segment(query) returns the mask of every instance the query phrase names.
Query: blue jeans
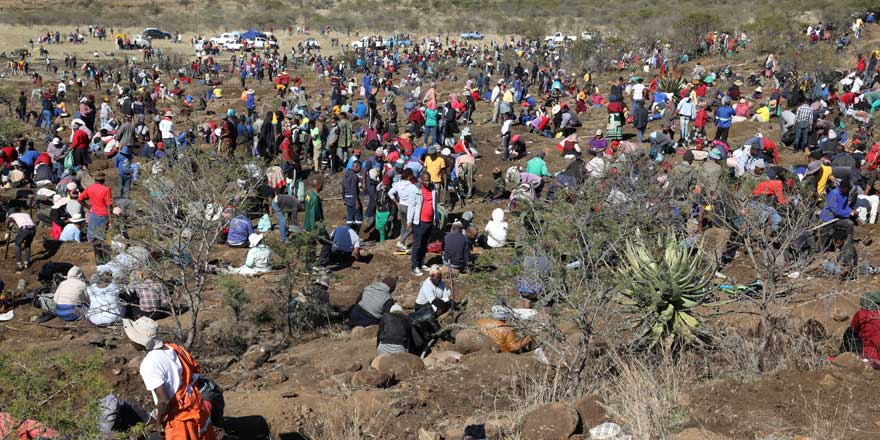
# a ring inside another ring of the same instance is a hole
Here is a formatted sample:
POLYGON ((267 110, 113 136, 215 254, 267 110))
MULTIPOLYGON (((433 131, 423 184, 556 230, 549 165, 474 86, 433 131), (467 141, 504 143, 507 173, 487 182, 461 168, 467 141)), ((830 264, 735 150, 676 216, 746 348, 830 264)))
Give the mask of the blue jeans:
POLYGON ((794 148, 799 151, 803 150, 808 140, 809 132, 809 126, 802 126, 802 124, 797 124, 795 127, 795 132, 793 144, 794 148))
POLYGON ((637 132, 637 139, 640 144, 644 142, 644 130, 642 129, 638 129, 637 132))
POLYGON ((282 212, 280 208, 275 201, 272 201, 271 207, 278 221, 279 232, 281 240, 286 243, 288 240, 288 232, 287 217, 286 213, 282 212))
POLYGON ((102 242, 105 238, 105 233, 109 223, 109 216, 99 216, 89 212, 87 216, 88 223, 87 232, 87 238, 89 242, 98 241, 102 242))
POLYGON ((127 198, 130 193, 130 190, 133 178, 132 174, 119 174, 118 178, 119 198, 127 198))
POLYGON ((55 182, 60 181, 60 177, 64 170, 63 163, 53 162, 52 163, 52 174, 55 182))
POLYGON ((44 109, 41 113, 39 120, 39 126, 42 128, 48 129, 50 127, 52 119, 52 115, 50 111, 44 109))
POLYGON ((346 222, 350 225, 355 224, 359 225, 363 222, 363 217, 362 210, 357 206, 353 206, 345 205, 346 213, 346 222))
POLYGON ((437 126, 430 126, 432 127, 425 126, 425 145, 429 147, 434 143, 438 142, 437 133, 437 126), (429 139, 434 141, 429 143, 429 139))

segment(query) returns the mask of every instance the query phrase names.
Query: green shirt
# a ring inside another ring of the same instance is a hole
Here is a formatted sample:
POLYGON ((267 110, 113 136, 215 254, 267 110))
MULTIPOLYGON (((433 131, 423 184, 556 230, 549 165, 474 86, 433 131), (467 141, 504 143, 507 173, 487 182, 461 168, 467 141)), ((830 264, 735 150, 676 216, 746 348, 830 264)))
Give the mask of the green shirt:
POLYGON ((322 203, 319 194, 313 190, 306 194, 305 201, 305 211, 304 226, 305 230, 310 232, 316 230, 318 226, 323 223, 324 217, 322 203))
POLYGON ((526 172, 532 174, 536 175, 540 177, 551 176, 544 161, 540 156, 537 156, 527 162, 526 172))

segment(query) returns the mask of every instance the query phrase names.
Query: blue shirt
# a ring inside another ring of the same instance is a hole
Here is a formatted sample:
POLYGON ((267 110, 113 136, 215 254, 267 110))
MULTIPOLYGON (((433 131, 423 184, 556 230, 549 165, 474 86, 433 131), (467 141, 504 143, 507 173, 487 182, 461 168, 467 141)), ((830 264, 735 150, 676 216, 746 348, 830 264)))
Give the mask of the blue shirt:
POLYGON ((728 106, 723 106, 718 108, 715 115, 715 123, 718 128, 729 128, 732 122, 732 118, 736 113, 732 107, 728 106))
POLYGON ((114 164, 119 174, 131 174, 131 154, 125 154, 121 152, 114 157, 114 164))
POLYGON ((418 160, 423 158, 427 153, 428 148, 426 147, 419 147, 415 149, 414 150, 411 156, 412 161, 413 160, 418 160))
POLYGON ((360 244, 359 238, 355 232, 347 226, 340 226, 335 228, 331 234, 331 238, 333 242, 332 251, 339 252, 351 253, 355 248, 359 248, 360 244))
POLYGON ((849 219, 852 211, 848 204, 848 197, 840 192, 840 191, 837 187, 826 194, 824 209, 819 213, 819 219, 824 222, 830 221, 836 218, 843 219, 849 219))
POLYGON ((32 167, 34 164, 40 153, 35 150, 28 150, 17 159, 23 164, 32 167))
POLYGON ((247 242, 249 235, 253 233, 253 228, 250 220, 244 214, 239 214, 230 221, 227 239, 227 243, 231 245, 240 245, 247 242))
POLYGON ((77 242, 81 241, 81 232, 79 228, 75 224, 69 223, 63 229, 59 237, 59 241, 66 242, 77 242))

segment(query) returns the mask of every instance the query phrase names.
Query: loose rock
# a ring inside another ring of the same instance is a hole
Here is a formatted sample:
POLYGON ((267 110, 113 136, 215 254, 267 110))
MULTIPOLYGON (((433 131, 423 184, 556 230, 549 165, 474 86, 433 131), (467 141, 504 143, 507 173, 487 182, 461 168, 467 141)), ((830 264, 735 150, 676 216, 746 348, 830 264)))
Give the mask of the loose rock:
POLYGON ((580 418, 577 411, 573 408, 564 403, 558 402, 543 405, 522 417, 522 436, 527 439, 534 440, 567 440, 574 432, 578 426, 580 418))

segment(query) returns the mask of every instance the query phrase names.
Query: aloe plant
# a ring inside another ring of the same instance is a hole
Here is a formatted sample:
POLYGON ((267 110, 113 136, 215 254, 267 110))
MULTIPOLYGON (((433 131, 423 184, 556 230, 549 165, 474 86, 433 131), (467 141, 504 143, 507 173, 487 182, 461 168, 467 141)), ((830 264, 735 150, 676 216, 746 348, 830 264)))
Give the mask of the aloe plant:
POLYGON ((660 342, 668 346, 674 342, 687 343, 696 341, 695 332, 700 322, 692 309, 703 303, 707 297, 707 288, 710 284, 715 270, 713 263, 704 263, 703 254, 699 247, 688 248, 680 244, 674 232, 658 235, 656 246, 651 246, 638 236, 633 240, 628 240, 624 250, 624 258, 618 270, 622 281, 621 292, 624 297, 623 302, 637 318, 633 327, 641 331, 640 337, 648 342, 651 348, 660 342))

